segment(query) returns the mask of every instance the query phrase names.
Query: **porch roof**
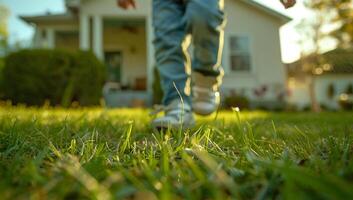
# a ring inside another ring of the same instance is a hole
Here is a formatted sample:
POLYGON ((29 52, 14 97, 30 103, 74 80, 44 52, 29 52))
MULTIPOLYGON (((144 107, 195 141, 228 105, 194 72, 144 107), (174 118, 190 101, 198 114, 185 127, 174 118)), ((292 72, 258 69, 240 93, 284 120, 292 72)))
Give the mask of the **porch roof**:
POLYGON ((77 20, 77 16, 69 12, 65 12, 67 13, 53 14, 48 13, 44 15, 28 16, 20 16, 21 19, 28 23, 34 23, 34 24, 46 22, 59 22, 57 21, 64 22, 71 22, 75 20, 77 20))
MULTIPOLYGON (((321 59, 329 65, 330 69, 323 71, 324 72, 318 76, 329 75, 353 75, 353 49, 344 49, 339 48, 332 50, 325 53, 321 54, 321 59)), ((288 73, 289 77, 295 77, 309 75, 313 75, 312 68, 304 66, 305 62, 314 63, 317 58, 313 55, 309 55, 302 58, 302 59, 287 65, 288 73)))

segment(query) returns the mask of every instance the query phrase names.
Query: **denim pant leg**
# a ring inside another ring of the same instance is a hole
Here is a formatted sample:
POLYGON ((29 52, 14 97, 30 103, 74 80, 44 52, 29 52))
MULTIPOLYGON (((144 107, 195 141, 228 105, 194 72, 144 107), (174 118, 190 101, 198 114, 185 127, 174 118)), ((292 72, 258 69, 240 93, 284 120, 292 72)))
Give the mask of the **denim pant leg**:
POLYGON ((161 79, 161 85, 164 93, 163 104, 167 105, 172 101, 180 98, 178 91, 180 92, 181 96, 185 102, 191 104, 191 100, 188 83, 189 76, 186 72, 187 65, 186 60, 187 53, 184 49, 182 45, 186 35, 186 25, 184 17, 185 11, 185 5, 183 0, 153 0, 153 21, 155 36, 154 42, 156 63, 161 79))
POLYGON ((187 25, 187 31, 191 33, 193 38, 194 51, 193 54, 193 61, 192 66, 193 70, 207 76, 213 76, 218 78, 218 83, 220 84, 223 74, 223 70, 221 65, 224 39, 224 30, 225 26, 224 11, 224 0, 188 0, 188 3, 186 11, 187 25))

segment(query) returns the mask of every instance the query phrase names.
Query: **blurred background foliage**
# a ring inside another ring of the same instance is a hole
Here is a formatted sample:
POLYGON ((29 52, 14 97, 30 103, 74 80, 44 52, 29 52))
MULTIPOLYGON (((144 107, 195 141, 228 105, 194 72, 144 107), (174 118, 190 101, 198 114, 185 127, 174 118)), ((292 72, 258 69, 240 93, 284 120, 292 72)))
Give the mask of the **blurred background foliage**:
POLYGON ((49 50, 39 49, 37 50, 22 50, 8 55, 5 59, 5 64, 3 68, 2 88, 4 98, 10 100, 15 104, 37 105, 39 106, 45 103, 49 103, 54 106, 59 105, 66 107, 70 106, 74 101, 83 106, 99 105, 102 94, 102 88, 105 81, 106 74, 104 65, 97 59, 93 53, 80 51, 75 53, 62 50, 49 50))

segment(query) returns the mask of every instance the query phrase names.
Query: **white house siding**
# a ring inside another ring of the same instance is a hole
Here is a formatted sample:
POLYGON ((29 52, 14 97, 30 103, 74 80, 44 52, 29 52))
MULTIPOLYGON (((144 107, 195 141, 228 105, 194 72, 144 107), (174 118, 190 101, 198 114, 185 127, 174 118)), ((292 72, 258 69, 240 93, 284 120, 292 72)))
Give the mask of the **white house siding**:
POLYGON ((124 10, 120 8, 117 7, 116 0, 82 0, 80 6, 80 10, 81 14, 95 16, 93 15, 106 16, 120 16, 124 18, 131 18, 151 16, 151 0, 136 0, 136 4, 138 5, 136 10, 132 9, 128 10, 124 10))
MULTIPOLYGON (((224 61, 225 74, 223 88, 225 91, 233 89, 243 90, 248 97, 254 99, 253 89, 266 85, 270 87, 276 87, 281 86, 284 90, 286 83, 285 69, 281 60, 280 41, 279 29, 283 23, 280 19, 260 11, 256 8, 240 1, 226 0, 227 25, 225 34, 224 61), (233 72, 230 68, 229 38, 233 36, 246 36, 250 38, 250 45, 252 66, 252 70, 250 73, 242 72, 233 72)), ((265 98, 273 100, 277 95, 269 93, 265 98)))
MULTIPOLYGON (((314 81, 315 87, 314 89, 317 102, 321 105, 329 109, 336 110, 340 109, 338 102, 338 99, 341 94, 345 93, 349 85, 353 83, 353 75, 351 74, 343 75, 345 74, 334 74, 330 75, 328 74, 326 75, 316 76, 314 81), (331 99, 328 95, 328 88, 331 84, 334 86, 335 90, 334 96, 331 99)), ((311 101, 310 99, 309 84, 309 80, 308 78, 301 80, 290 78, 288 82, 291 95, 288 99, 288 103, 297 106, 298 109, 302 109, 310 106, 311 101)))
POLYGON ((353 84, 353 75, 322 75, 324 76, 320 76, 316 77, 315 82, 315 87, 316 95, 317 99, 320 104, 332 109, 339 109, 339 106, 337 102, 337 97, 338 99, 339 95, 346 92, 347 88, 350 84, 353 84), (330 84, 334 84, 333 85, 335 89, 335 93, 333 98, 328 97, 328 88, 330 84))
MULTIPOLYGON (((52 48, 56 47, 56 43, 55 34, 56 31, 79 31, 78 27, 78 23, 77 21, 73 21, 69 23, 68 22, 56 23, 55 24, 51 23, 41 23, 37 24, 36 31, 33 42, 33 46, 37 48, 41 48, 43 47, 48 48, 52 48)), ((69 43, 67 43, 70 47, 72 44, 68 42, 69 43)), ((62 43, 61 46, 63 45, 62 43)))
POLYGON ((78 30, 76 31, 66 31, 62 33, 68 32, 69 36, 63 36, 65 37, 60 36, 60 33, 62 32, 57 32, 56 30, 55 37, 55 48, 62 49, 70 50, 71 51, 75 51, 79 50, 79 34, 78 30))
POLYGON ((136 33, 129 32, 121 28, 115 28, 109 27, 104 29, 104 51, 121 51, 123 56, 122 71, 123 74, 122 79, 122 84, 125 85, 134 86, 136 78, 146 78, 147 74, 147 70, 146 65, 147 61, 146 50, 146 33, 144 27, 138 27, 136 33))
POLYGON ((289 97, 287 98, 287 102, 291 105, 296 106, 297 109, 302 110, 305 108, 306 108, 310 107, 311 103, 309 87, 308 88, 309 83, 309 79, 304 77, 301 79, 289 78, 288 81, 289 97))

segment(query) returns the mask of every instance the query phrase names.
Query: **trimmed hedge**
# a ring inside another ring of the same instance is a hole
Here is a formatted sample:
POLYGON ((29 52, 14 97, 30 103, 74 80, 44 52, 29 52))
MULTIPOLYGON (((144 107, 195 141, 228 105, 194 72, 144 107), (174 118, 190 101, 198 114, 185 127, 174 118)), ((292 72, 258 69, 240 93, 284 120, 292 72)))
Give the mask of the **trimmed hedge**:
POLYGON ((106 70, 104 65, 95 57, 93 53, 80 51, 75 53, 61 50, 56 50, 39 49, 35 50, 22 50, 8 55, 5 59, 5 65, 3 71, 3 88, 4 98, 10 100, 15 104, 21 104, 41 106, 47 101, 52 105, 60 105, 66 107, 75 101, 84 106, 98 105, 102 94, 102 88, 105 81, 106 70))

